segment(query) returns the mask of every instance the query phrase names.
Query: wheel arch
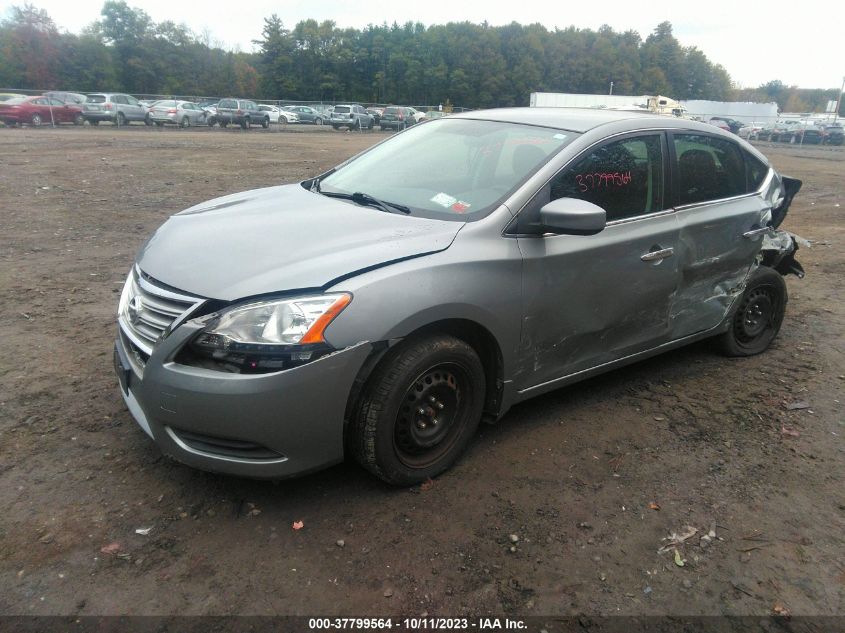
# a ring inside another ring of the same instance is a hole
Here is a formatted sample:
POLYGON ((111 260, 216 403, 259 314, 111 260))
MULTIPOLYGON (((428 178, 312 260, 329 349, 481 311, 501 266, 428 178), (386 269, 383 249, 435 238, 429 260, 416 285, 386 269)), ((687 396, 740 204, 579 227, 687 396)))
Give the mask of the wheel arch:
POLYGON ((472 347, 481 361, 485 374, 486 391, 483 412, 485 420, 495 421, 499 416, 503 401, 504 375, 504 357, 499 342, 490 330, 476 321, 464 318, 444 318, 421 326, 398 338, 373 344, 373 350, 358 372, 348 398, 344 423, 344 432, 345 440, 349 422, 358 411, 362 392, 374 370, 388 355, 389 351, 404 342, 418 339, 429 335, 440 334, 450 335, 463 341, 472 347))

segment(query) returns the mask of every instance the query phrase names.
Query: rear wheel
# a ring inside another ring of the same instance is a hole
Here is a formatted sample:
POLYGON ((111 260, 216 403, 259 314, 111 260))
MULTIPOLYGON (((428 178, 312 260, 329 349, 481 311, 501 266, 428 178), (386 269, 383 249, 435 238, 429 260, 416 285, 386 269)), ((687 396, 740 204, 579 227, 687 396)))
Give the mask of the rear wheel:
POLYGON ((322 126, 323 124, 323 119, 321 118, 316 118, 314 122, 316 124, 314 125, 322 126))
POLYGON ((716 342, 723 354, 730 356, 751 356, 765 351, 778 333, 784 317, 787 300, 787 288, 783 278, 777 271, 762 265, 751 275, 738 307, 731 320, 731 326, 729 330, 716 338, 716 342))
POLYGON ((81 126, 84 125, 85 121, 84 117, 80 114, 78 114, 74 117, 73 124, 77 126, 81 126))
POLYGON ((125 115, 121 112, 118 112, 116 116, 116 124, 119 126, 123 126, 127 124, 125 115))
POLYGON ((241 124, 242 129, 247 130, 251 129, 251 122, 249 118, 245 118, 241 124))
POLYGON ((350 448, 358 462, 383 480, 396 485, 412 485, 442 473, 456 461, 474 435, 481 417, 486 387, 484 369, 474 349, 462 340, 446 335, 433 335, 422 339, 406 341, 390 351, 373 373, 364 390, 359 410, 350 427, 350 448))
MULTIPOLYGON (((265 117, 262 121, 262 123, 261 124, 264 129, 267 129, 269 126, 270 122, 268 117, 265 117)), ((281 116, 280 118, 280 123, 281 121, 281 116)))
POLYGON ((224 120, 220 120, 219 124, 221 128, 225 128, 228 126, 228 122, 224 120))

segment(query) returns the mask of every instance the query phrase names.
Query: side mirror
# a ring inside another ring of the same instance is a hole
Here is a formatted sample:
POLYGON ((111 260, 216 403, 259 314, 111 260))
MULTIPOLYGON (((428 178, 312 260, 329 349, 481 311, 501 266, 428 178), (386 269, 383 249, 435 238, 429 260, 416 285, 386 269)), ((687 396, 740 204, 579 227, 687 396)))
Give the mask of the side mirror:
POLYGON ((559 234, 582 235, 592 235, 600 232, 606 227, 606 211, 602 208, 589 202, 573 198, 559 198, 545 205, 540 211, 541 227, 544 232, 559 234))

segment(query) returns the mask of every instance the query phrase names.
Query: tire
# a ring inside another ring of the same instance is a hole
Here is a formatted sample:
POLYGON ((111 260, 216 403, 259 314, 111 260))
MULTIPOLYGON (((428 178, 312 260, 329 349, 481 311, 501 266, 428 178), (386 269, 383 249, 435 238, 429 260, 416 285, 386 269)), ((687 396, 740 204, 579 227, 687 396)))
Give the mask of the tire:
POLYGON ((318 126, 322 126, 323 124, 323 119, 321 118, 316 118, 314 122, 314 124, 318 126))
POLYGON ((147 115, 145 117, 144 122, 146 126, 150 126, 152 125, 152 121, 149 113, 147 113, 147 115))
POLYGON ((40 127, 42 124, 42 118, 39 114, 35 113, 36 114, 33 114, 30 121, 32 126, 35 127, 40 127))
POLYGON ((432 335, 424 338, 405 341, 391 350, 375 369, 363 391, 360 406, 350 425, 350 450, 360 464, 382 480, 395 485, 413 485, 439 475, 456 461, 474 435, 481 418, 486 387, 484 369, 474 349, 462 340, 446 335, 432 335))
POLYGON ((245 118, 241 124, 241 128, 245 130, 249 130, 251 127, 251 122, 249 118, 247 118, 249 117, 245 118))
POLYGON ((219 124, 221 128, 225 128, 228 126, 228 122, 224 120, 220 120, 219 124))
POLYGON ((115 120, 117 125, 120 127, 127 125, 126 119, 125 115, 121 112, 118 112, 115 120))
POLYGON ((155 126, 160 127, 164 127, 165 123, 164 122, 156 121, 155 124, 155 126))
POLYGON ((81 126, 84 125, 85 121, 84 117, 80 114, 78 114, 74 117, 73 124, 77 126, 81 126))
POLYGON ((182 120, 180 122, 180 127, 185 128, 189 127, 190 125, 190 121, 188 117, 187 116, 183 116, 182 120))
POLYGON ((360 118, 358 118, 357 120, 356 118, 354 125, 350 127, 350 131, 354 129, 355 130, 360 131, 362 127, 360 118))
POLYGON ((727 356, 740 357, 756 355, 766 350, 779 331, 785 314, 785 309, 788 298, 786 285, 783 278, 777 271, 765 266, 760 266, 750 277, 736 310, 730 318, 730 329, 717 337, 715 341, 720 351, 727 356))
POLYGON ((261 126, 263 127, 262 128, 266 129, 268 128, 270 123, 268 117, 265 117, 262 121, 261 126))
POLYGON ((90 125, 95 126, 99 125, 100 121, 98 120, 91 120, 89 121, 90 125))

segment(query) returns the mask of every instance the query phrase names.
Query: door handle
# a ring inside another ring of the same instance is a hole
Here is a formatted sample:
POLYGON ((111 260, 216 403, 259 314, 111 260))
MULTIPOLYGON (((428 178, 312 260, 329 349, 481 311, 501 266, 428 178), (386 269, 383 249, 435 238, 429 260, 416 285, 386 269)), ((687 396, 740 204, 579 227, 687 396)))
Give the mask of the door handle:
POLYGON ((743 233, 742 236, 747 239, 753 238, 753 237, 767 233, 771 230, 771 227, 767 226, 761 228, 753 229, 743 233))
POLYGON ((657 261, 673 256, 674 252, 674 249, 670 247, 671 248, 667 248, 649 252, 641 256, 641 261, 648 262, 657 261))

